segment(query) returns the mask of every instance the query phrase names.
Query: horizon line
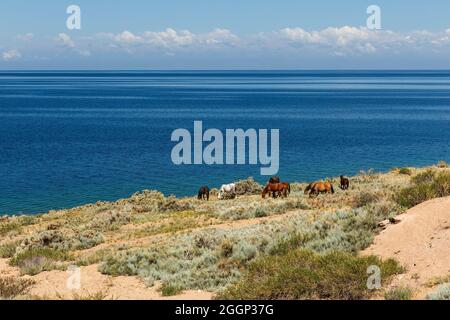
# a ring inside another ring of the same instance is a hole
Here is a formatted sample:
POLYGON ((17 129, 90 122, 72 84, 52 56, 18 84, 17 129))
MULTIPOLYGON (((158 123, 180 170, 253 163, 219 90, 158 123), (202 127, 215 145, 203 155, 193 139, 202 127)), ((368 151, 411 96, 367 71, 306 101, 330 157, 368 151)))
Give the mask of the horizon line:
POLYGON ((431 69, 427 68, 421 69, 406 68, 400 69, 356 69, 334 69, 330 68, 324 69, 281 69, 277 68, 271 69, 240 69, 236 68, 224 69, 116 69, 110 68, 106 69, 51 69, 0 69, 0 73, 7 72, 101 72, 173 72, 312 72, 310 71, 323 72, 335 71, 344 72, 406 72, 410 71, 423 72, 450 72, 450 68, 446 69, 431 69))

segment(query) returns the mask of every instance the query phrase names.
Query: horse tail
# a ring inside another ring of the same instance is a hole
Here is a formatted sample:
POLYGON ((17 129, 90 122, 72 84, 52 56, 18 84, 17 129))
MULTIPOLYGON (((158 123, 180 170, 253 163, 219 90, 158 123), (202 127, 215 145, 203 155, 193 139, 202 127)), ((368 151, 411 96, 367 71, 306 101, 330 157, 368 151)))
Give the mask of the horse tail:
POLYGON ((331 193, 334 194, 335 192, 332 184, 330 184, 331 189, 331 193))

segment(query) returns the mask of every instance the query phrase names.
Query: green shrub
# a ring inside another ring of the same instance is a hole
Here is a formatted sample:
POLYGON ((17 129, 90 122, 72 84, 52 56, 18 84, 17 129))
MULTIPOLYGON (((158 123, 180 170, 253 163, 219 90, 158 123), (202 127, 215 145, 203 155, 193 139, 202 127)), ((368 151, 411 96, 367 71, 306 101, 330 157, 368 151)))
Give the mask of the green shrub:
POLYGON ((72 239, 72 243, 70 245, 71 248, 79 250, 88 249, 96 246, 104 242, 104 238, 103 234, 92 230, 86 230, 77 235, 72 239))
POLYGON ((413 184, 417 185, 421 184, 430 183, 432 182, 436 174, 436 171, 432 169, 427 169, 427 170, 414 176, 413 176, 411 180, 413 184))
POLYGON ((406 287, 400 287, 392 289, 385 293, 385 300, 411 300, 413 295, 413 291, 410 288, 406 287))
POLYGON ((268 216, 268 213, 266 209, 264 208, 257 208, 255 211, 255 217, 258 218, 264 217, 268 216))
POLYGON ((23 279, 15 277, 0 277, 0 299, 13 299, 21 295, 25 295, 34 283, 34 281, 30 279, 23 279))
POLYGON ((364 192, 362 192, 356 196, 355 202, 355 206, 358 208, 360 208, 372 203, 379 201, 380 197, 376 194, 371 192, 362 191, 364 192))
POLYGON ((430 300, 450 300, 450 283, 446 283, 448 284, 443 284, 439 286, 438 287, 435 291, 427 295, 427 299, 430 300))
POLYGON ((173 296, 178 294, 182 292, 183 290, 181 287, 169 284, 170 283, 163 283, 160 289, 162 296, 173 296))
POLYGON ((272 300, 279 299, 297 300, 302 299, 331 299, 346 300, 363 299, 369 297, 372 291, 367 288, 367 270, 369 266, 374 265, 379 266, 382 272, 382 281, 393 275, 404 271, 394 260, 383 261, 374 256, 360 257, 347 253, 335 251, 321 255, 309 250, 299 249, 282 255, 262 257, 251 263, 246 273, 241 280, 218 295, 218 299, 272 300))
POLYGON ((161 204, 159 210, 162 212, 172 212, 189 211, 194 209, 194 207, 192 203, 191 202, 178 199, 174 196, 172 195, 168 197, 164 199, 164 200, 161 204))
POLYGON ((233 253, 234 244, 233 243, 230 239, 226 239, 221 243, 220 248, 220 256, 226 258, 230 258, 233 253))
POLYGON ((83 255, 77 260, 75 264, 79 266, 87 266, 98 263, 100 262, 110 254, 111 250, 112 249, 100 249, 90 254, 84 255, 83 255))
POLYGON ((57 262, 66 260, 70 259, 70 255, 66 252, 49 248, 31 248, 21 251, 13 256, 10 261, 10 265, 19 267, 22 274, 35 275, 43 271, 48 271, 56 269, 60 267, 57 262))
POLYGON ((412 172, 410 168, 402 168, 400 169, 399 170, 399 174, 410 175, 412 174, 412 172))
POLYGON ((239 195, 252 195, 259 194, 263 191, 263 186, 255 181, 252 177, 250 177, 245 180, 241 180, 237 182, 235 182, 236 188, 236 194, 239 195))
POLYGON ((301 233, 303 234, 296 233, 285 239, 283 239, 270 249, 269 254, 274 255, 279 255, 286 254, 291 251, 305 246, 308 242, 314 240, 316 234, 312 233, 301 233))
POLYGON ((213 211, 213 216, 223 219, 237 220, 274 215, 283 214, 289 211, 298 209, 305 210, 310 209, 308 205, 304 203, 304 198, 292 195, 286 199, 266 199, 262 202, 261 199, 241 203, 231 204, 228 206, 224 206, 213 211))
POLYGON ((24 239, 21 244, 21 247, 26 249, 33 248, 50 248, 59 251, 78 250, 91 248, 96 246, 104 241, 104 235, 94 230, 77 231, 69 230, 65 232, 58 230, 44 230, 24 239))
POLYGON ((191 210, 195 207, 192 202, 181 199, 177 199, 175 196, 170 196, 166 198, 161 192, 153 190, 143 190, 145 191, 138 192, 132 195, 131 199, 127 199, 127 204, 129 204, 130 208, 139 213, 148 213, 169 212, 186 211, 191 210))
MULTIPOLYGON (((73 293, 72 298, 72 300, 83 301, 99 301, 108 299, 109 295, 107 291, 97 291, 99 292, 85 294, 73 293)), ((67 300, 67 298, 59 295, 59 299, 63 300, 67 300)))
POLYGON ((19 233, 23 226, 27 226, 36 223, 37 218, 34 216, 29 216, 24 215, 20 216, 17 216, 9 217, 0 221, 0 236, 4 236, 13 232, 19 233))
POLYGON ((20 241, 10 241, 12 242, 7 242, 2 244, 0 247, 0 258, 10 258, 15 254, 16 250, 16 249, 20 243, 20 241))
POLYGON ((258 250, 256 246, 248 242, 244 241, 238 241, 233 247, 233 251, 231 257, 231 259, 241 264, 245 264, 246 262, 250 261, 257 256, 258 252, 258 250))
POLYGON ((106 231, 112 231, 116 230, 123 225, 130 223, 131 219, 131 213, 127 210, 107 210, 96 215, 92 222, 87 225, 87 230, 106 231))
POLYGON ((13 231, 19 231, 21 227, 21 226, 17 221, 11 220, 12 221, 1 222, 0 225, 0 236, 4 236, 8 234, 13 231))
POLYGON ((442 197, 450 195, 450 173, 441 173, 433 177, 432 181, 427 183, 426 182, 422 183, 403 189, 394 196, 395 201, 400 205, 407 208, 410 208, 428 200, 439 197, 442 197))

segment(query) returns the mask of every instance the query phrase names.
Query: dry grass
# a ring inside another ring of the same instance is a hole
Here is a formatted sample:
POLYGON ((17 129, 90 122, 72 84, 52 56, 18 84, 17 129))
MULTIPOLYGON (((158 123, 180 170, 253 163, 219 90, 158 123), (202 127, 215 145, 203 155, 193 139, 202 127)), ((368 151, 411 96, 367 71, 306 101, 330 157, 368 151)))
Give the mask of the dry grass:
POLYGON ((30 279, 23 279, 15 277, 0 277, 0 299, 13 299, 19 296, 25 295, 34 283, 34 281, 30 279))

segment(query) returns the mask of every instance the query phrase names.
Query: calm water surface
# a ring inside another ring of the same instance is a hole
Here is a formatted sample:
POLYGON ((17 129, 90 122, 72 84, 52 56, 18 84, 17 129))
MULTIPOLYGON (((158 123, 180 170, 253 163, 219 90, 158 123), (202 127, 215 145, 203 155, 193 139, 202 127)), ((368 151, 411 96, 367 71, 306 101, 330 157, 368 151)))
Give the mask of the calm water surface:
POLYGON ((204 128, 280 128, 280 176, 289 181, 307 181, 342 174, 352 175, 363 169, 387 170, 393 167, 429 165, 441 160, 450 161, 450 72, 425 71, 375 72, 322 71, 318 72, 0 72, 0 213, 34 213, 104 200, 116 200, 143 189, 158 189, 165 193, 181 196, 195 194, 200 185, 207 184, 212 187, 251 176, 260 181, 266 181, 259 174, 259 166, 174 166, 169 156, 174 143, 170 141, 171 132, 178 127, 193 130, 193 120, 203 120, 204 128))

